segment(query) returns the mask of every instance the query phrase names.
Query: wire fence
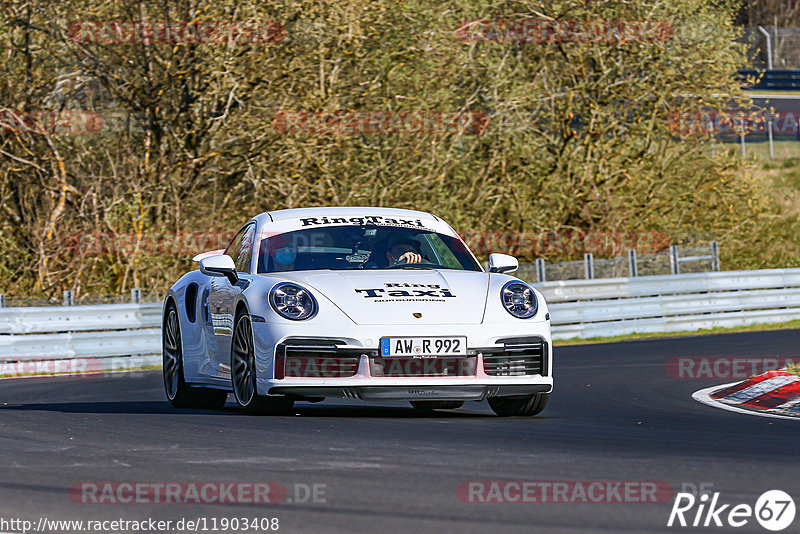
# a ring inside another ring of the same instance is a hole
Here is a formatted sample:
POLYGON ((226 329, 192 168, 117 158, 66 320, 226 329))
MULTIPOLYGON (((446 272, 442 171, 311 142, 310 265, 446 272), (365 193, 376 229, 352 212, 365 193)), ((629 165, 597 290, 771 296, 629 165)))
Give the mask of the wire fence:
POLYGON ((595 259, 591 253, 585 254, 582 261, 549 262, 539 258, 535 263, 522 263, 517 274, 522 279, 531 282, 604 278, 629 277, 720 271, 719 251, 717 242, 713 241, 707 245, 695 246, 681 246, 673 245, 663 252, 638 255, 635 250, 629 250, 627 256, 602 259, 595 259))
POLYGON ((800 68, 800 27, 783 27, 765 26, 762 31, 758 26, 744 28, 740 41, 746 45, 749 64, 757 68, 765 69, 771 67, 779 69, 800 68), (767 35, 769 35, 769 44, 767 35), (771 63, 769 54, 771 54, 771 63))
POLYGON ((700 114, 699 123, 692 126, 697 133, 701 132, 715 138, 711 153, 727 150, 735 150, 743 159, 770 160, 800 159, 800 57, 800 27, 751 26, 743 28, 740 40, 747 47, 747 71, 762 79, 751 90, 753 108, 744 110, 736 109, 700 114), (766 81, 771 76, 782 80, 775 91, 766 81))

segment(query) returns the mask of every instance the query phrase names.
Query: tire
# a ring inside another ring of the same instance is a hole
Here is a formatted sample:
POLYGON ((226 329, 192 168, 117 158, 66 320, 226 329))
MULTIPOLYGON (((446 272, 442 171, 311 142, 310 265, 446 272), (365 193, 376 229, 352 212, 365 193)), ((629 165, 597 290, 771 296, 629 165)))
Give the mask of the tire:
POLYGON ((162 331, 162 371, 166 396, 173 407, 182 408, 220 409, 226 404, 227 392, 210 389, 191 387, 186 383, 184 374, 180 326, 176 306, 170 302, 167 309, 166 319, 162 331))
POLYGON ((509 398, 499 397, 489 398, 488 401, 491 408, 498 416, 506 417, 511 416, 534 416, 540 413, 546 407, 551 393, 540 393, 528 397, 518 398, 509 398))
POLYGON ((262 396, 258 394, 256 384, 256 372, 254 346, 251 321, 249 315, 242 314, 237 317, 232 340, 230 365, 231 373, 231 383, 235 399, 240 408, 251 414, 274 415, 287 414, 292 408, 295 402, 288 397, 278 396, 262 396))
POLYGON ((461 407, 465 403, 462 401, 409 401, 414 409, 426 411, 440 409, 456 409, 461 407))

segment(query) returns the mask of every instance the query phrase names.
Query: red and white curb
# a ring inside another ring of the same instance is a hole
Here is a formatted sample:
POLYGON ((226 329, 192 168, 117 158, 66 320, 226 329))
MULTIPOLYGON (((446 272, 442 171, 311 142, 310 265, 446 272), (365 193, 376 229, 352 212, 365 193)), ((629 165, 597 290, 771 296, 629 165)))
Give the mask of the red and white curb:
POLYGON ((698 391, 692 394, 692 398, 705 404, 730 411, 765 417, 788 419, 795 419, 800 417, 800 376, 786 371, 779 370, 764 373, 744 381, 710 387, 698 391))

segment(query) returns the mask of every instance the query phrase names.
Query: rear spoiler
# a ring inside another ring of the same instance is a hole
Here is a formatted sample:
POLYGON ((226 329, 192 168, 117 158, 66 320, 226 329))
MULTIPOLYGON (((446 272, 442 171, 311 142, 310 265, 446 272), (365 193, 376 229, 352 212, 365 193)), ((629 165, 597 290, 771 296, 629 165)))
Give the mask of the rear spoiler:
POLYGON ((216 250, 203 252, 193 257, 191 261, 198 262, 207 257, 224 254, 225 249, 220 249, 216 250))

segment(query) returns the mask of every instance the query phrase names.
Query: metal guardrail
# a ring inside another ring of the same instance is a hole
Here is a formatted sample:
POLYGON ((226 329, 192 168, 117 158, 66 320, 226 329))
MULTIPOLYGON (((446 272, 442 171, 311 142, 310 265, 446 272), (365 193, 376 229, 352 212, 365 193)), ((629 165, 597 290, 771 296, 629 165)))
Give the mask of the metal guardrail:
POLYGON ((744 81, 748 76, 758 78, 758 83, 746 88, 750 90, 795 90, 800 89, 800 69, 771 69, 773 70, 739 69, 738 76, 741 81, 744 81))
POLYGON ((47 360, 69 358, 100 358, 154 354, 161 351, 161 328, 142 329, 119 331, 87 332, 0 336, 0 353, 5 361, 47 360))
POLYGON ((730 271, 653 276, 630 278, 613 278, 589 280, 577 280, 546 282, 534 285, 541 290, 549 303, 575 301, 678 294, 702 293, 714 291, 737 291, 761 289, 800 287, 800 269, 772 269, 749 271, 730 271))
POLYGON ((73 305, 72 297, 64 296, 65 306, 0 308, 0 377, 71 375, 141 369, 160 364, 162 303, 134 303, 91 305, 73 305))
MULTIPOLYGON (((800 269, 773 269, 771 270, 714 272, 602 279, 553 281, 534 284, 548 300, 554 339, 605 337, 636 333, 675 332, 763 323, 774 323, 800 319, 800 269)), ((161 340, 160 331, 161 303, 135 304, 121 304, 35 308, 0 308, 0 366, 5 362, 49 362, 73 359, 108 359, 131 356, 142 357, 150 364, 158 364, 161 340)))
POLYGON ((71 306, 0 308, 0 334, 30 334, 34 333, 92 331, 115 329, 128 329, 155 328, 160 326, 162 304, 158 303, 149 303, 145 304, 118 304, 71 306))
POLYGON ((784 322, 800 318, 800 269, 773 269, 773 270, 717 272, 592 280, 573 280, 534 284, 544 295, 550 308, 553 336, 557 339, 606 337, 637 333, 675 332, 763 323, 784 322))

